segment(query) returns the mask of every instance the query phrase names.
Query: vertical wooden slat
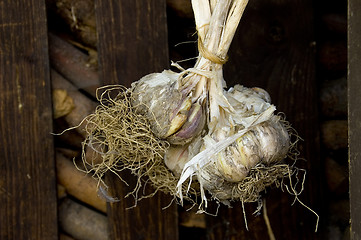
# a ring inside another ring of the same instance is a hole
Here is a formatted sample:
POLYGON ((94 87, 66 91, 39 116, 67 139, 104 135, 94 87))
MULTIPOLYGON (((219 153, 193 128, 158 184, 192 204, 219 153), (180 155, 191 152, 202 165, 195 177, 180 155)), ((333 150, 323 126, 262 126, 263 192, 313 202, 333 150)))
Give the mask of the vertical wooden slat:
POLYGON ((0 209, 0 239, 57 239, 57 211, 56 184, 54 166, 53 139, 51 134, 52 130, 52 116, 49 71, 47 35, 45 4, 44 0, 5 0, 0 2, 0 123, 0 209))
MULTIPOLYGON (((97 22, 100 77, 104 84, 121 84, 129 87, 132 82, 149 73, 163 70, 169 66, 167 38, 167 29, 165 1, 131 0, 96 0, 96 16, 97 22)), ((131 197, 124 199, 124 196, 133 188, 125 186, 115 175, 109 175, 107 179, 113 195, 119 197, 121 201, 110 205, 109 212, 112 239, 178 239, 178 220, 177 209, 174 203, 166 209, 162 210, 171 201, 170 197, 159 193, 151 198, 141 200, 135 208, 125 209, 134 206, 134 201, 131 197)), ((127 173, 122 173, 122 177, 133 187, 135 178, 127 173)))
POLYGON ((361 122, 361 109, 360 105, 361 101, 361 43, 361 2, 357 0, 350 0, 348 3, 348 52, 348 99, 349 143, 349 161, 350 191, 350 205, 351 209, 350 213, 351 221, 351 239, 361 239, 361 186, 360 188, 361 177, 360 173, 361 169, 361 122))
MULTIPOLYGON (((270 94, 272 101, 280 112, 284 112, 290 122, 304 141, 299 143, 300 157, 308 161, 299 161, 297 165, 307 169, 306 188, 299 198, 306 204, 322 216, 322 184, 323 168, 319 156, 318 103, 315 73, 315 40, 313 32, 313 5, 311 0, 282 1, 278 0, 255 0, 249 2, 239 27, 237 36, 231 46, 229 60, 225 67, 225 78, 229 86, 236 84, 242 84, 248 87, 260 87, 266 89, 270 94)), ((320 239, 320 233, 315 233, 316 216, 297 202, 291 207, 293 197, 287 193, 271 188, 266 195, 268 214, 276 239, 320 239)), ((208 223, 210 227, 209 234, 210 239, 269 239, 263 215, 257 216, 252 215, 258 204, 254 204, 246 204, 246 209, 249 231, 246 230, 241 205, 236 203, 232 209, 221 207, 219 218, 208 217, 208 223)))

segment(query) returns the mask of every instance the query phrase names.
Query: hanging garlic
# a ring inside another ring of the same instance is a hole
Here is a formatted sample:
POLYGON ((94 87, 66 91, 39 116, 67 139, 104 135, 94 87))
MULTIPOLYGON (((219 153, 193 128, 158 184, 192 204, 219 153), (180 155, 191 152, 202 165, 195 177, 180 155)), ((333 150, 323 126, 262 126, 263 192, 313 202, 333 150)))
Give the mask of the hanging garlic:
MULTIPOLYGON (((257 188, 250 186, 251 192, 244 192, 243 187, 257 167, 273 168, 285 159, 290 147, 290 137, 283 121, 275 113, 276 107, 272 105, 269 94, 261 88, 248 88, 237 85, 226 90, 226 83, 223 77, 222 66, 226 61, 229 47, 248 0, 192 0, 198 34, 199 55, 195 67, 185 70, 178 66, 179 73, 168 70, 150 74, 133 83, 131 88, 119 93, 109 106, 104 103, 91 118, 91 125, 96 127, 89 128, 90 136, 85 144, 92 146, 93 142, 102 144, 109 151, 102 153, 103 165, 93 167, 101 169, 100 176, 110 169, 116 171, 120 166, 129 169, 139 177, 148 176, 157 189, 164 190, 179 198, 181 203, 191 187, 192 181, 199 185, 191 192, 202 196, 201 207, 207 208, 207 192, 215 199, 227 204, 229 200, 256 201, 265 187, 273 183, 275 178, 283 177, 289 170, 274 174, 271 178, 265 179, 263 185, 257 188)), ((141 181, 139 181, 135 191, 139 190, 141 181)))
POLYGON ((200 54, 194 68, 188 69, 178 73, 167 71, 146 76, 133 85, 133 93, 134 99, 132 103, 142 113, 147 115, 150 120, 152 130, 159 138, 168 140, 171 144, 164 157, 165 164, 174 174, 180 178, 178 182, 178 195, 182 201, 183 191, 182 184, 195 179, 199 181, 202 199, 206 201, 205 190, 220 201, 237 198, 232 189, 234 185, 243 181, 248 175, 250 170, 260 164, 273 164, 281 161, 286 157, 290 144, 289 136, 286 128, 278 116, 274 115, 275 106, 270 103, 270 96, 265 90, 258 88, 251 89, 238 85, 225 91, 226 84, 223 78, 222 67, 226 60, 226 55, 237 26, 248 0, 220 0, 216 1, 200 0, 192 0, 199 39, 198 43, 200 54))

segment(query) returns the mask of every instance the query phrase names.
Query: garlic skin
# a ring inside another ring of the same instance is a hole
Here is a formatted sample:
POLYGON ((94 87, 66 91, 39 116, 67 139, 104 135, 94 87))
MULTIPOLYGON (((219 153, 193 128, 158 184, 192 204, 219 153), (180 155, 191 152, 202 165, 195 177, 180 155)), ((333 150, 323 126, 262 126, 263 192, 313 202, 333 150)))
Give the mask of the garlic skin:
POLYGON ((188 144, 184 145, 171 145, 167 150, 164 156, 164 161, 166 166, 172 171, 174 175, 178 177, 181 175, 184 168, 185 164, 197 154, 199 153, 203 142, 202 138, 199 136, 195 138, 188 144))
POLYGON ((175 176, 179 177, 185 164, 189 159, 189 155, 188 146, 171 146, 166 152, 164 158, 165 165, 172 171, 175 176))
POLYGON ((201 104, 197 102, 192 102, 191 97, 186 94, 179 89, 178 82, 180 74, 169 70, 166 70, 161 73, 152 73, 142 78, 138 81, 132 84, 132 105, 136 107, 138 112, 146 115, 150 122, 152 132, 161 139, 165 139, 172 144, 182 145, 188 143, 203 130, 205 123, 205 116, 203 108, 201 104))

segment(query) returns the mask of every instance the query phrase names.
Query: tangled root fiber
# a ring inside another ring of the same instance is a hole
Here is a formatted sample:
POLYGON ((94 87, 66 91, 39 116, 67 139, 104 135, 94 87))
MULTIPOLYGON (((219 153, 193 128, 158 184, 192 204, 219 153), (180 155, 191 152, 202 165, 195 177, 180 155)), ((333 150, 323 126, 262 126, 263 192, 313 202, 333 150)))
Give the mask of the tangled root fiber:
MULTIPOLYGON (((138 178, 137 184, 132 192, 127 195, 133 194, 138 197, 138 192, 143 183, 150 182, 154 189, 153 193, 149 195, 140 197, 136 200, 147 197, 153 196, 156 192, 161 191, 170 194, 176 199, 177 193, 177 185, 179 178, 172 173, 165 165, 163 157, 170 144, 166 141, 158 138, 152 133, 149 121, 144 114, 140 114, 137 110, 137 106, 132 106, 132 90, 121 86, 107 86, 97 90, 97 98, 100 104, 96 109, 94 113, 90 115, 85 119, 86 125, 85 129, 87 137, 83 143, 83 150, 82 159, 87 173, 91 173, 94 178, 98 180, 99 185, 106 186, 103 179, 105 173, 109 171, 117 175, 125 184, 127 180, 120 177, 119 172, 127 169, 138 178), (92 148, 100 157, 100 161, 94 160, 97 158, 86 159, 84 150, 88 147, 92 148)), ((251 169, 247 177, 240 182, 236 183, 223 182, 225 188, 219 190, 229 191, 226 195, 231 196, 229 200, 239 200, 243 202, 254 202, 259 201, 261 192, 271 185, 278 187, 282 186, 284 178, 294 175, 294 167, 280 162, 269 167, 261 163, 251 169)), ((189 182, 185 182, 182 187, 183 196, 186 200, 190 201, 196 205, 198 196, 200 195, 200 187, 198 181, 193 181, 189 190, 188 187, 189 182)), ((210 198, 222 201, 215 192, 210 198)))
POLYGON ((167 141, 159 139, 152 133, 148 119, 144 115, 137 112, 137 106, 131 106, 132 90, 121 86, 107 86, 97 90, 97 98, 100 104, 96 109, 94 113, 85 118, 86 125, 85 129, 87 137, 83 143, 83 150, 82 159, 87 173, 91 173, 96 180, 98 180, 98 184, 107 187, 103 179, 104 174, 109 171, 117 175, 121 180, 127 184, 127 180, 121 178, 118 173, 126 169, 130 170, 138 179, 136 187, 130 194, 138 192, 144 181, 151 182, 155 190, 151 195, 145 197, 153 196, 159 190, 174 196, 176 195, 176 187, 178 180, 164 163, 163 158, 165 152, 170 145, 167 141), (90 147, 97 155, 90 159, 85 158, 85 148, 90 147))

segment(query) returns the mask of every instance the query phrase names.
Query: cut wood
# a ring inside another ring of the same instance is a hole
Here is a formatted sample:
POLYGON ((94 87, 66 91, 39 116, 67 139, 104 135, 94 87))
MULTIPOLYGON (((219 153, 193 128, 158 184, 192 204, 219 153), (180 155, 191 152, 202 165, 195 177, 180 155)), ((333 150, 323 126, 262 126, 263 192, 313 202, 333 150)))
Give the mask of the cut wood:
POLYGON ((109 240, 107 217, 103 215, 69 199, 65 199, 59 206, 59 220, 60 226, 63 230, 66 233, 78 240, 109 240))
POLYGON ((55 35, 50 33, 49 36, 49 54, 50 60, 52 67, 68 80, 74 84, 77 88, 82 89, 91 95, 95 97, 96 89, 100 86, 97 70, 93 68, 89 62, 89 56, 78 49, 69 43, 55 35))
POLYGON ((348 192, 348 179, 347 168, 346 168, 342 166, 332 158, 326 158, 325 163, 326 176, 327 180, 328 188, 330 191, 339 195, 344 194, 348 192))
POLYGON ((62 199, 66 197, 67 195, 66 190, 64 186, 60 184, 57 184, 57 191, 58 199, 62 199))
POLYGON ((67 25, 72 32, 73 32, 77 39, 83 43, 96 49, 97 38, 96 40, 96 25, 94 11, 94 2, 91 0, 47 0, 47 4, 52 12, 60 16, 67 25))
POLYGON ((103 160, 101 154, 98 153, 102 151, 99 146, 98 146, 94 144, 93 143, 91 148, 88 144, 86 147, 85 152, 85 156, 86 162, 93 166, 96 164, 100 164, 103 160))
POLYGON ((321 129, 322 137, 322 141, 326 148, 333 150, 343 149, 347 148, 348 144, 348 125, 347 120, 332 120, 322 123, 321 129))
MULTIPOLYGON (((71 111, 67 113, 64 117, 66 121, 71 127, 79 125, 83 120, 87 116, 93 112, 97 105, 94 101, 87 97, 79 91, 77 89, 74 85, 67 80, 58 73, 53 70, 51 72, 52 86, 54 90, 65 91, 67 97, 71 98, 73 105, 71 111)), ((77 128, 78 132, 83 135, 86 134, 82 131, 82 127, 77 128)), ((61 109, 67 108, 71 108, 66 106, 61 105, 57 107, 61 109)), ((68 105, 68 102, 64 101, 61 103, 68 105)))
POLYGON ((72 161, 66 158, 62 154, 58 153, 56 154, 57 172, 58 183, 64 186, 67 192, 68 193, 83 202, 103 212, 106 212, 106 201, 97 195, 97 181, 90 176, 78 170, 75 166, 72 161))
POLYGON ((69 128, 69 125, 64 118, 59 118, 54 120, 54 128, 53 132, 58 135, 54 135, 57 146, 58 147, 72 149, 76 151, 77 150, 81 149, 82 145, 81 144, 84 139, 84 137, 76 130, 71 130, 63 132, 64 130, 69 128), (63 133, 61 134, 58 133, 63 133))
POLYGON ((344 34, 346 37, 347 31, 347 18, 346 14, 343 14, 329 13, 322 16, 322 20, 325 25, 325 27, 330 31, 339 34, 344 34))
POLYGON ((327 41, 329 42, 322 43, 319 48, 319 62, 323 68, 329 72, 330 73, 335 73, 343 71, 346 73, 347 65, 347 42, 345 41, 327 41))
POLYGON ((63 89, 55 89, 52 91, 53 107, 53 115, 54 119, 62 117, 68 114, 72 111, 74 107, 74 103, 72 98, 68 95, 67 91, 63 89))
POLYGON ((337 79, 325 82, 322 87, 320 92, 321 110, 324 117, 342 117, 346 119, 347 115, 347 78, 340 78, 342 79, 337 79))

